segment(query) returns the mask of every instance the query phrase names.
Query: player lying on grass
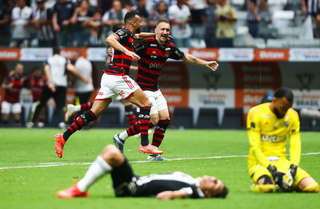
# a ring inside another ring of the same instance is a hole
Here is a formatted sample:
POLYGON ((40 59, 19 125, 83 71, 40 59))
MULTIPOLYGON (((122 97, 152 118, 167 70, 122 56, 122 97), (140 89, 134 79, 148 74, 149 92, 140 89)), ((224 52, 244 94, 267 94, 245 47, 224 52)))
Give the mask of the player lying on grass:
POLYGON ((247 123, 248 135, 250 147, 248 161, 248 172, 253 181, 251 189, 254 192, 272 192, 278 190, 286 191, 315 192, 319 192, 319 185, 308 173, 299 167, 301 152, 300 124, 297 112, 291 108, 293 103, 293 94, 291 90, 287 88, 280 88, 275 93, 271 102, 258 105, 250 109, 247 119, 247 123), (287 135, 289 135, 290 145, 290 161, 285 158, 287 135))
POLYGON ((75 185, 67 189, 57 192, 57 196, 61 198, 86 197, 89 195, 88 188, 102 177, 110 173, 113 181, 113 187, 116 197, 152 197, 156 196, 159 199, 165 199, 163 200, 178 198, 203 198, 220 197, 225 198, 228 193, 228 189, 219 179, 210 176, 206 176, 195 178, 181 172, 166 173, 160 174, 154 174, 147 176, 139 176, 134 173, 128 161, 120 151, 118 148, 113 145, 107 145, 89 168, 84 177, 75 185))

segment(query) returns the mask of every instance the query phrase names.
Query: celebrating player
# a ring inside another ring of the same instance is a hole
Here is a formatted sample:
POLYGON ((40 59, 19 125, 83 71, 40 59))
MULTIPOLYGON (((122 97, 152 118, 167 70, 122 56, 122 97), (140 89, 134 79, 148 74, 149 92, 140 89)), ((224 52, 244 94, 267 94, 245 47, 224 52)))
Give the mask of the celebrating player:
POLYGON ((181 172, 166 173, 160 174, 154 174, 147 176, 137 176, 133 171, 128 161, 114 145, 108 145, 96 159, 89 168, 84 177, 77 184, 67 189, 57 192, 57 196, 61 198, 86 197, 89 195, 88 188, 99 179, 111 172, 113 187, 116 197, 124 197, 128 196, 135 197, 146 197, 155 196, 159 199, 168 200, 166 199, 183 198, 203 198, 220 197, 225 198, 228 193, 228 189, 219 179, 210 176, 206 176, 195 178, 181 172))
POLYGON ((132 103, 140 107, 139 122, 139 129, 141 133, 141 144, 139 148, 139 151, 152 154, 162 154, 163 152, 156 149, 149 144, 148 135, 148 131, 150 120, 150 112, 151 104, 146 96, 137 83, 128 76, 130 66, 133 58, 141 59, 134 51, 134 44, 133 42, 134 38, 144 38, 154 36, 154 34, 146 33, 135 36, 135 34, 140 32, 141 25, 141 17, 135 12, 127 12, 124 19, 126 28, 119 30, 115 33, 111 34, 106 40, 109 45, 115 49, 113 60, 108 68, 103 71, 103 75, 101 79, 101 87, 90 110, 76 118, 76 119, 63 134, 56 134, 55 138, 56 142, 55 149, 58 157, 62 157, 63 148, 65 143, 74 132, 81 129, 90 122, 100 117, 103 112, 118 95, 132 103))
POLYGON ((275 93, 272 102, 261 104, 250 109, 247 120, 248 135, 250 146, 248 161, 248 171, 253 181, 251 191, 256 192, 274 192, 278 186, 281 191, 319 192, 319 185, 308 173, 299 167, 301 153, 300 124, 297 112, 291 108, 293 103, 293 94, 291 90, 287 88, 280 88, 275 93), (290 145, 290 160, 287 160, 285 155, 286 151, 286 143, 287 135, 289 135, 290 145))
MULTIPOLYGON (((187 63, 204 66, 214 71, 217 69, 218 65, 216 61, 207 61, 197 58, 192 55, 184 53, 180 50, 172 43, 168 41, 170 32, 170 23, 166 20, 159 20, 155 29, 156 37, 143 40, 135 45, 135 51, 141 58, 139 61, 137 76, 136 81, 147 96, 152 104, 150 113, 151 121, 151 126, 156 126, 153 137, 152 146, 157 150, 163 140, 167 128, 170 122, 169 112, 166 100, 159 88, 158 83, 161 73, 163 65, 168 58, 171 58, 177 60, 182 60, 187 63)), ((138 121, 135 124, 125 131, 119 134, 113 135, 113 140, 116 146, 123 152, 123 146, 126 139, 130 136, 136 135, 140 130, 139 126, 141 125, 138 121)), ((159 161, 166 160, 159 155, 149 154, 148 159, 154 161, 159 161)))

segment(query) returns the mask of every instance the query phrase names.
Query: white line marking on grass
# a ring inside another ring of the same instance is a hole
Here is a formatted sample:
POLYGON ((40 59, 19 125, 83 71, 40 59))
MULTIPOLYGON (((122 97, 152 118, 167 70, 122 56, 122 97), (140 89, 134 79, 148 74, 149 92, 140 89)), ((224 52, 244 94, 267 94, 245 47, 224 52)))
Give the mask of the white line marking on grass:
MULTIPOLYGON (((59 166, 82 165, 91 165, 92 163, 93 162, 79 163, 66 163, 52 162, 50 163, 39 163, 39 165, 29 166, 25 166, 7 167, 0 167, 0 170, 9 169, 28 168, 34 168, 53 167, 59 166)), ((170 161, 192 160, 211 159, 231 158, 239 158, 248 157, 248 155, 232 155, 230 156, 221 156, 205 157, 187 158, 180 158, 170 159, 170 161)), ((301 155, 319 155, 320 153, 320 152, 314 152, 310 153, 301 153, 301 155)), ((143 163, 150 162, 152 161, 130 161, 130 163, 143 163)))

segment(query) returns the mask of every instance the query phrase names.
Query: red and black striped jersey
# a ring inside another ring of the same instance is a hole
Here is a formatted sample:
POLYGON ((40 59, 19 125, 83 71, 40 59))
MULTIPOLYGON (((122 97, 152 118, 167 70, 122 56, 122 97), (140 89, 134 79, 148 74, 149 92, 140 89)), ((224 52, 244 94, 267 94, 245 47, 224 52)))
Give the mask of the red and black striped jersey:
POLYGON ((43 75, 39 78, 34 77, 34 75, 30 75, 28 79, 27 80, 27 87, 32 91, 33 99, 34 102, 39 101, 40 101, 43 88, 44 87, 47 85, 47 80, 45 76, 43 75))
POLYGON ((20 77, 18 78, 13 75, 9 75, 5 80, 5 84, 13 84, 13 87, 9 89, 6 89, 5 98, 4 96, 4 101, 6 101, 10 103, 16 103, 20 102, 20 92, 23 87, 25 87, 26 81, 26 80, 25 76, 20 77))
POLYGON ((160 46, 155 38, 147 38, 136 44, 135 45, 135 51, 141 58, 138 64, 138 69, 137 73, 136 80, 142 90, 146 90, 155 91, 159 89, 158 84, 160 73, 161 75, 162 68, 167 59, 170 58, 177 60, 179 60, 185 57, 185 53, 180 50, 172 43, 168 41, 163 45, 165 46, 160 46))
MULTIPOLYGON (((114 75, 128 75, 129 73, 130 67, 132 63, 132 57, 126 55, 122 52, 117 50, 114 50, 114 52, 113 56, 111 56, 110 64, 108 68, 103 71, 104 73, 114 75)), ((125 47, 128 51, 134 51, 134 41, 135 37, 128 29, 124 28, 121 28, 112 35, 116 36, 120 44, 125 47)))

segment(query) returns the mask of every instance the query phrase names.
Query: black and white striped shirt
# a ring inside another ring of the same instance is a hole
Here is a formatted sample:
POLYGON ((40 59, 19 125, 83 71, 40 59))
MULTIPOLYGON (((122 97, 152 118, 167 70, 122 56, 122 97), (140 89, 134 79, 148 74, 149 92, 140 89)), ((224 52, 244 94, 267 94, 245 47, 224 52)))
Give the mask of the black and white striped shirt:
MULTIPOLYGON (((37 36, 39 40, 49 41, 54 39, 54 34, 52 26, 52 24, 47 24, 45 25, 41 25, 41 27, 42 28, 38 29, 38 34, 37 36)), ((34 12, 33 10, 32 18, 40 21, 47 20, 51 20, 52 18, 52 10, 48 8, 44 8, 41 12, 41 10, 37 8, 34 12)))
POLYGON ((319 16, 320 14, 320 0, 305 0, 308 13, 309 14, 314 16, 318 14, 319 16))
POLYGON ((182 189, 187 193, 190 198, 204 198, 205 196, 201 189, 199 187, 199 183, 198 179, 191 176, 187 174, 180 172, 172 172, 174 173, 153 174, 148 176, 138 177, 136 184, 137 187, 134 196, 139 197, 150 197, 155 196, 159 193, 165 191, 176 191, 182 189))
POLYGON ((261 0, 247 0, 247 16, 246 20, 249 22, 257 22, 256 18, 253 13, 249 5, 250 2, 253 2, 254 3, 256 12, 259 14, 261 6, 261 0))

